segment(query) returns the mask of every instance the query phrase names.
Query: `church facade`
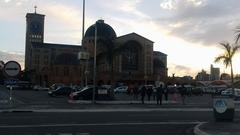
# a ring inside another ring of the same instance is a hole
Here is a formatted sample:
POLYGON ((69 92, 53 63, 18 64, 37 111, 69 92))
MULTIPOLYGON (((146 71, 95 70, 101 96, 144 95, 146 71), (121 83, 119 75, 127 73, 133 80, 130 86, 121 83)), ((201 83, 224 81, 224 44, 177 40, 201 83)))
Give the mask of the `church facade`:
POLYGON ((32 83, 43 85, 50 85, 54 83, 75 84, 86 84, 84 83, 92 84, 93 80, 93 65, 94 55, 95 35, 97 32, 97 47, 96 51, 97 61, 96 71, 97 71, 96 79, 98 84, 114 84, 118 82, 125 83, 152 83, 158 80, 164 81, 167 77, 167 55, 161 52, 153 51, 154 42, 136 33, 132 33, 117 37, 117 36, 113 28, 102 20, 98 20, 96 23, 89 27, 85 33, 82 45, 67 45, 52 43, 44 43, 44 20, 45 16, 37 13, 28 13, 26 16, 27 25, 26 34, 25 61, 25 71, 29 72, 32 83), (78 54, 88 54, 88 59, 79 59, 78 54), (95 34, 95 28, 97 28, 96 32, 95 34))

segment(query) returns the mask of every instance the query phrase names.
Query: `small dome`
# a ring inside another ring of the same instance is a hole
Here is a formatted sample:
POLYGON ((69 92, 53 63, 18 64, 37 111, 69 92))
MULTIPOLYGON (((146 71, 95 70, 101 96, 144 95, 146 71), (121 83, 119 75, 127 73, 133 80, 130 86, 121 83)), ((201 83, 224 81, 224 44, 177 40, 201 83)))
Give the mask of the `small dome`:
MULTIPOLYGON (((113 28, 109 25, 105 23, 104 24, 104 20, 98 20, 97 23, 97 36, 100 38, 108 39, 112 40, 116 38, 116 34, 113 28)), ((88 28, 85 34, 84 38, 91 38, 95 37, 95 24, 94 24, 88 28)))

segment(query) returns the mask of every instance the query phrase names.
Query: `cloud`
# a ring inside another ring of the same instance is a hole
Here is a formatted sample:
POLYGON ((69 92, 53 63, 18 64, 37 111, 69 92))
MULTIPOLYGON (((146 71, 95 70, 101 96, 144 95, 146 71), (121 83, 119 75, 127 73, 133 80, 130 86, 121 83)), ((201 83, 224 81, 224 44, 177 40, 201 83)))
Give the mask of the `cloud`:
POLYGON ((160 5, 163 9, 170 10, 174 10, 175 8, 176 1, 174 0, 163 0, 165 1, 160 4, 160 5))
POLYGON ((24 3, 26 3, 30 0, 3 0, 4 3, 13 4, 17 6, 19 6, 23 4, 24 3))
POLYGON ((17 61, 21 66, 23 70, 24 68, 24 56, 23 52, 12 52, 4 51, 0 51, 0 61, 4 61, 5 64, 7 61, 12 61, 10 60, 17 61))
POLYGON ((236 17, 240 11, 238 7, 240 1, 236 0, 227 1, 223 0, 165 0, 160 4, 160 8, 169 14, 166 16, 161 16, 155 21, 157 24, 166 26, 166 29, 170 29, 169 35, 177 36, 187 41, 194 42, 199 42, 205 45, 214 45, 220 41, 224 40, 228 40, 233 41, 234 28, 237 26, 240 19, 236 17))
POLYGON ((100 1, 96 4, 101 5, 99 6, 103 8, 99 9, 102 10, 104 12, 105 16, 108 15, 122 17, 130 19, 136 19, 134 20, 141 18, 150 18, 149 16, 142 11, 139 7, 143 2, 143 0, 133 0, 129 1, 125 0, 116 0, 109 2, 111 0, 102 0, 105 2, 100 1))
MULTIPOLYGON (((69 3, 63 3, 57 2, 52 1, 52 2, 45 3, 41 3, 41 6, 39 6, 41 10, 43 10, 39 12, 46 15, 45 18, 45 42, 63 43, 68 44, 79 44, 81 43, 82 35, 82 9, 78 7, 80 6, 73 5, 69 3), (43 8, 40 7, 45 7, 43 8)), ((86 30, 86 26, 88 26, 92 25, 95 20, 90 16, 85 17, 85 32, 86 30)))
POLYGON ((12 0, 4 0, 5 3, 7 3, 11 1, 12 0))
POLYGON ((142 18, 148 18, 148 16, 139 10, 138 11, 137 6, 140 2, 141 4, 141 0, 134 0, 130 1, 122 1, 120 7, 119 5, 119 10, 132 14, 138 16, 142 18))
POLYGON ((170 77, 173 73, 174 74, 177 76, 184 76, 188 75, 195 76, 197 72, 197 70, 193 70, 192 68, 186 66, 180 65, 178 65, 170 63, 168 66, 169 67, 170 67, 168 72, 170 77))

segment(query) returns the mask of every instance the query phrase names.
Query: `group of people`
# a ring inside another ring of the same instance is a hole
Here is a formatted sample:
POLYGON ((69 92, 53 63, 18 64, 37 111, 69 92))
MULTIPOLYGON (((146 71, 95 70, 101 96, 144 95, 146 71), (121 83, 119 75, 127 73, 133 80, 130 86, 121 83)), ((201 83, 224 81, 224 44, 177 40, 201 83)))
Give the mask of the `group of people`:
POLYGON ((162 103, 163 95, 165 96, 165 100, 168 101, 168 90, 166 87, 165 89, 163 85, 159 85, 161 86, 154 88, 150 87, 142 86, 141 90, 140 88, 141 98, 142 104, 144 104, 145 96, 146 95, 148 96, 148 100, 149 102, 152 95, 153 97, 153 99, 157 101, 158 102, 156 103, 161 105, 162 103))
POLYGON ((156 100, 157 102, 157 104, 162 104, 163 95, 164 97, 165 95, 165 100, 168 101, 168 91, 167 87, 165 87, 162 85, 161 85, 158 87, 154 88, 150 86, 148 86, 144 85, 139 88, 138 87, 134 87, 130 88, 129 93, 131 95, 133 95, 134 100, 138 100, 138 95, 142 96, 141 97, 142 104, 144 104, 145 98, 147 95, 147 100, 150 101, 151 99, 152 96, 153 100, 156 100))
MULTIPOLYGON (((150 101, 152 96, 154 101, 155 99, 156 101, 156 103, 162 105, 163 97, 165 97, 165 100, 168 101, 169 92, 168 87, 163 85, 164 84, 160 84, 160 85, 154 88, 154 87, 146 85, 141 86, 140 88, 136 87, 134 87, 130 88, 129 93, 131 95, 133 95, 133 99, 136 100, 138 100, 138 95, 142 96, 141 97, 141 101, 143 105, 144 104, 145 98, 147 95, 147 100, 150 101)), ((185 105, 185 100, 186 90, 183 84, 182 86, 178 88, 178 91, 181 97, 183 105, 184 103, 185 105)), ((174 95, 173 96, 174 98, 174 95)))

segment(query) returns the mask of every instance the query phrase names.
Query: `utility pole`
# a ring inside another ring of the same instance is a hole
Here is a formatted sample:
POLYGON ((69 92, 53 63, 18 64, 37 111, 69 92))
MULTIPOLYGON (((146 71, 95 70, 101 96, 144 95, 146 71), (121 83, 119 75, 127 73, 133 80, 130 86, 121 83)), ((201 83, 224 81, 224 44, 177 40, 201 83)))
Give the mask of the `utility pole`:
POLYGON ((97 41, 97 21, 95 24, 95 37, 94 52, 94 74, 93 78, 94 82, 93 81, 94 85, 93 94, 93 98, 92 101, 94 105, 95 103, 95 98, 96 84, 96 55, 97 41))
POLYGON ((82 27, 82 44, 83 46, 83 41, 85 29, 85 0, 83 0, 83 14, 82 27))

